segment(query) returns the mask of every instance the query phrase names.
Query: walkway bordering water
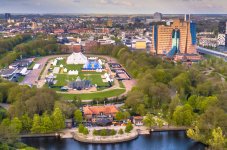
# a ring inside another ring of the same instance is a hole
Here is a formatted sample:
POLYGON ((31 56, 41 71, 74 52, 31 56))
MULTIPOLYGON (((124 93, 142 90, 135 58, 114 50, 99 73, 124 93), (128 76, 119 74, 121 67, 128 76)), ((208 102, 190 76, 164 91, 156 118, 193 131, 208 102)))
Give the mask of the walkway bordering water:
POLYGON ((134 131, 131 131, 131 133, 126 133, 122 135, 117 135, 119 134, 112 136, 95 136, 87 135, 87 136, 77 132, 75 133, 74 138, 75 140, 81 142, 85 143, 100 144, 111 144, 125 142, 130 141, 136 139, 139 135, 137 131, 136 130, 132 130, 134 131))

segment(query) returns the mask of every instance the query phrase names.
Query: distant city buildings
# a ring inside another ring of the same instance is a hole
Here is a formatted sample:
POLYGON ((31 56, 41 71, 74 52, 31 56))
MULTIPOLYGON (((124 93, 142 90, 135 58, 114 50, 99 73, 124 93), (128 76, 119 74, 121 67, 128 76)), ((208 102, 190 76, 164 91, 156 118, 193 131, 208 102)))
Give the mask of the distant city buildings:
POLYGON ((113 26, 113 22, 112 19, 108 19, 107 22, 107 27, 112 27, 113 26))

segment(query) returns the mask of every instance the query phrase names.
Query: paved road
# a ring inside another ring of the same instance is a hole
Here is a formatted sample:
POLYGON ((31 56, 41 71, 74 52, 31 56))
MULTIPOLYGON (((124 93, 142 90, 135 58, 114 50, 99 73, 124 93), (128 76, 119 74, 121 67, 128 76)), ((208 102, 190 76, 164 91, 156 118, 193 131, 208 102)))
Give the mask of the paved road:
POLYGON ((36 63, 36 64, 40 64, 40 67, 38 69, 32 70, 31 71, 28 75, 26 75, 24 79, 20 84, 25 85, 23 84, 32 85, 36 85, 36 84, 38 80, 38 78, 42 70, 45 66, 46 63, 50 57, 51 56, 45 56, 47 57, 43 57, 39 59, 36 63))

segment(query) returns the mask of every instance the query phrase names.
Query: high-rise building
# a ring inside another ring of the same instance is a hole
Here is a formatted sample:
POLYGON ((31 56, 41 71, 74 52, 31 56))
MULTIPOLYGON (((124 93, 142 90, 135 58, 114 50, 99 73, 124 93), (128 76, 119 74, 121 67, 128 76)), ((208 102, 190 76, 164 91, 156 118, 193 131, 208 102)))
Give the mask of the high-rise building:
POLYGON ((220 21, 218 25, 218 30, 219 34, 226 34, 226 21, 220 21))
POLYGON ((218 25, 218 30, 219 34, 218 38, 218 42, 221 42, 217 44, 221 45, 225 45, 223 46, 227 47, 227 22, 225 21, 220 21, 218 25))
POLYGON ((154 21, 158 21, 156 22, 161 21, 162 21, 162 14, 157 12, 155 13, 154 14, 154 21))
POLYGON ((10 19, 11 19, 11 14, 9 13, 5 13, 5 19, 6 21, 10 19))
POLYGON ((190 21, 190 14, 185 14, 184 21, 190 21))
POLYGON ((113 22, 112 19, 108 19, 107 21, 107 25, 108 27, 112 27, 113 26, 113 22))
POLYGON ((165 55, 168 57, 172 57, 176 54, 196 54, 196 43, 197 45, 196 36, 196 24, 189 21, 182 21, 176 18, 170 26, 159 25, 155 25, 153 28, 151 53, 156 54, 165 55))

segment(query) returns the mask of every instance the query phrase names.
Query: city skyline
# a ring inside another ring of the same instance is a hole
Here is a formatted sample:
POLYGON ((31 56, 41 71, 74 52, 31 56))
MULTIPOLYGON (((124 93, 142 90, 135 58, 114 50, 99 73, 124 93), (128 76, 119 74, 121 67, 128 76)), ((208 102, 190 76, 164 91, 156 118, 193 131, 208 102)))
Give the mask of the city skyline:
POLYGON ((32 0, 1 0, 0 13, 10 12, 11 13, 80 13, 84 14, 88 13, 103 14, 151 14, 155 12, 161 12, 167 14, 182 14, 186 13, 201 14, 227 14, 227 5, 225 0, 178 0, 139 0, 141 1, 133 0, 54 0, 38 0, 40 1, 32 0))

